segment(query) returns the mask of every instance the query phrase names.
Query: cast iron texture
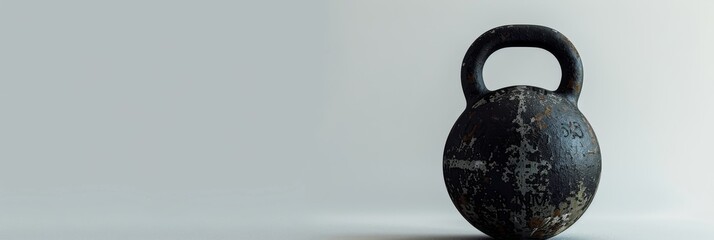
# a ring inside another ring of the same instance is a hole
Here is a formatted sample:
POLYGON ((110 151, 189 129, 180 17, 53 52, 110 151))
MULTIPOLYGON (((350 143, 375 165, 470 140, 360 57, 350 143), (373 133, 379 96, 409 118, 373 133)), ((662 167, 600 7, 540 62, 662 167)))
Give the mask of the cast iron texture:
POLYGON ((577 107, 583 76, 582 66, 578 53, 570 41, 560 33, 550 28, 532 25, 510 25, 495 28, 483 34, 471 45, 464 58, 461 75, 467 106, 452 128, 446 143, 443 160, 443 169, 446 186, 451 199, 460 213, 474 226, 486 234, 499 239, 547 239, 563 231, 579 219, 591 202, 598 186, 601 170, 601 154, 596 137, 589 123, 577 107), (482 75, 483 65, 490 54, 504 47, 539 47, 551 52, 559 62, 562 72, 561 82, 555 92, 531 86, 516 86, 490 91, 484 86, 482 75))

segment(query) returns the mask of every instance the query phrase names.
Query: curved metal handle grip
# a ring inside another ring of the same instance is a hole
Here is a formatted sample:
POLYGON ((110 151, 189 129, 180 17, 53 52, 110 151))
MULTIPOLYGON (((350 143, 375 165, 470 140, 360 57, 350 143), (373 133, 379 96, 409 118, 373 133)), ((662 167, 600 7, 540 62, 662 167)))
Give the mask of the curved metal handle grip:
POLYGON ((537 47, 548 51, 555 56, 559 63, 562 74, 560 84, 555 92, 577 105, 583 80, 583 73, 582 64, 578 52, 570 41, 563 35, 557 31, 547 27, 535 25, 508 25, 494 28, 478 37, 467 51, 462 64, 461 77, 462 87, 469 106, 479 99, 483 95, 489 92, 483 81, 483 67, 486 60, 492 53, 499 49, 509 47, 537 47))

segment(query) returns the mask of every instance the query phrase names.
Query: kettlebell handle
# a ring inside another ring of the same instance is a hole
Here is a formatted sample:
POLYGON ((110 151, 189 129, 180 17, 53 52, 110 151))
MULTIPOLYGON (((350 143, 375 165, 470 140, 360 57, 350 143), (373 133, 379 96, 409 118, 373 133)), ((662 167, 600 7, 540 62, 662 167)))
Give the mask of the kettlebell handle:
POLYGON ((483 34, 475 40, 466 53, 462 64, 461 77, 462 87, 469 107, 478 100, 481 96, 489 92, 483 81, 483 68, 487 58, 498 49, 509 47, 537 47, 548 51, 555 56, 559 63, 562 75, 560 83, 555 93, 560 95, 577 105, 583 80, 583 73, 582 64, 578 52, 570 41, 561 33, 551 28, 535 25, 507 25, 494 28, 483 34))

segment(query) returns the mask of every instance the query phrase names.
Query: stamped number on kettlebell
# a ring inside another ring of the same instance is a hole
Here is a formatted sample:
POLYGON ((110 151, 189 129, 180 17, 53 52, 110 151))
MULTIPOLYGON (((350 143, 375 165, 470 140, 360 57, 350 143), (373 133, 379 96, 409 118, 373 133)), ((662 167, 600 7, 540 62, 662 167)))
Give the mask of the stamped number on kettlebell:
POLYGON ((584 134, 580 124, 577 122, 570 122, 566 123, 561 123, 561 130, 562 128, 564 134, 562 135, 565 137, 572 137, 573 139, 578 138, 582 138, 584 134))

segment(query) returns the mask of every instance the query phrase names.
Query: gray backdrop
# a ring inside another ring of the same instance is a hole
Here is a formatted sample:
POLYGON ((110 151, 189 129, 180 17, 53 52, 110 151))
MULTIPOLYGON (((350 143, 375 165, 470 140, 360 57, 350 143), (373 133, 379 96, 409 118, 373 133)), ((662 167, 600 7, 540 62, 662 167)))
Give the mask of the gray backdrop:
MULTIPOLYGON (((442 179, 441 156, 448 131, 465 106, 459 79, 461 59, 472 40, 494 26, 518 23, 547 25, 567 35, 580 51, 585 71, 585 80, 579 106, 597 132, 603 155, 602 180, 593 204, 580 221, 561 235, 560 239, 675 239, 712 236, 714 191, 710 174, 714 165, 712 154, 713 81, 714 4, 710 1, 132 1, 1 1, 0 8, 0 239, 464 239, 481 234, 462 219, 449 200, 442 179)), ((486 63, 485 80, 490 90, 521 83, 555 90, 560 74, 555 58, 542 49, 511 48, 498 51, 486 63)))

